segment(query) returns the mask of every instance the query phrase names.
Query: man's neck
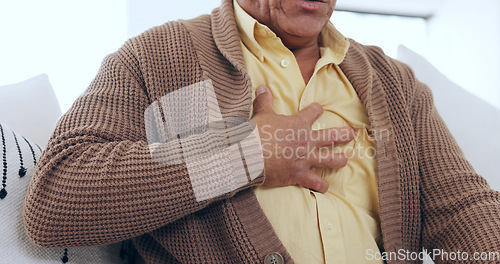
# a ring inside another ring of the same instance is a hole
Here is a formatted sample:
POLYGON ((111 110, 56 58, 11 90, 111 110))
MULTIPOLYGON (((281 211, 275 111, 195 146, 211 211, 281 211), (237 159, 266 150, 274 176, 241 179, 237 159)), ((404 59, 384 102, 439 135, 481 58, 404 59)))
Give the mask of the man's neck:
POLYGON ((291 49, 291 50, 295 57, 300 69, 303 78, 306 85, 314 73, 315 66, 317 62, 320 58, 320 54, 319 43, 315 42, 301 48, 291 49))

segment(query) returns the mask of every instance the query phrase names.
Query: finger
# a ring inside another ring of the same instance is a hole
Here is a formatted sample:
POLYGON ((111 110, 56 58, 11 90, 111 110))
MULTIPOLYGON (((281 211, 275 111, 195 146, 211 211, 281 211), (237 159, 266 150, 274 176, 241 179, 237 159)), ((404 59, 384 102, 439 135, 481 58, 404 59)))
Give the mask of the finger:
POLYGON ((313 142, 316 147, 322 147, 331 146, 332 144, 339 143, 337 144, 348 143, 354 139, 354 129, 350 127, 343 127, 339 128, 335 127, 336 128, 332 128, 317 130, 313 130, 311 133, 311 142, 313 142))
POLYGON ((265 113, 270 112, 274 113, 272 106, 273 106, 272 100, 273 100, 271 92, 267 87, 262 86, 256 89, 256 97, 253 103, 254 113, 254 115, 258 113, 265 113))
POLYGON ((326 151, 315 151, 310 153, 309 158, 308 160, 311 167, 312 168, 340 168, 345 167, 348 161, 348 159, 346 155, 342 153, 333 153, 326 151))
POLYGON ((310 170, 307 170, 299 179, 299 180, 298 184, 304 187, 321 193, 325 193, 328 189, 329 185, 328 182, 310 170))
POLYGON ((312 103, 297 113, 296 116, 300 118, 306 123, 308 127, 311 127, 314 122, 322 115, 323 111, 324 111, 322 106, 318 103, 312 103))

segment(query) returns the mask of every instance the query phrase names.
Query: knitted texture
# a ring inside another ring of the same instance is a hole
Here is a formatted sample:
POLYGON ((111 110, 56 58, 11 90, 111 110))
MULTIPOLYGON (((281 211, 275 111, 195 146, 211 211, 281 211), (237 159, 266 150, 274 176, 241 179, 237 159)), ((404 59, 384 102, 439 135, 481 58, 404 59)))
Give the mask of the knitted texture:
POLYGON ((119 263, 119 244, 104 246, 66 249, 60 248, 42 248, 36 245, 31 241, 26 233, 23 222, 23 202, 27 187, 35 169, 35 165, 41 155, 42 150, 39 146, 23 136, 15 132, 5 125, 0 122, 0 156, 2 160, 2 185, 0 192, 7 195, 0 195, 0 231, 1 235, 0 240, 0 254, 1 258, 0 263, 35 263, 40 264, 65 263, 63 260, 65 256, 68 257, 68 263, 80 264, 91 263, 119 263))
MULTIPOLYGON (((49 247, 71 247, 96 245, 131 239, 144 261, 148 263, 260 263, 269 252, 279 252, 288 264, 293 262, 261 210, 251 187, 263 183, 263 174, 239 188, 207 200, 197 201, 186 164, 162 164, 151 160, 145 128, 144 113, 149 105, 172 91, 206 80, 211 80, 223 117, 248 117, 251 104, 251 83, 245 68, 232 7, 232 0, 224 0, 221 6, 210 14, 186 21, 170 22, 150 30, 130 40, 119 50, 106 58, 98 74, 88 89, 61 119, 39 163, 28 192, 25 207, 25 223, 29 234, 36 243, 49 247)), ((419 252, 423 246, 430 249, 439 248, 449 252, 464 251, 471 252, 500 251, 500 198, 473 169, 466 160, 433 106, 430 89, 415 79, 413 72, 405 65, 386 57, 379 48, 362 46, 351 40, 351 46, 341 68, 354 87, 367 110, 375 139, 381 227, 385 251, 396 252, 400 249, 419 252)), ((199 147, 204 148, 204 141, 198 141, 199 147)))

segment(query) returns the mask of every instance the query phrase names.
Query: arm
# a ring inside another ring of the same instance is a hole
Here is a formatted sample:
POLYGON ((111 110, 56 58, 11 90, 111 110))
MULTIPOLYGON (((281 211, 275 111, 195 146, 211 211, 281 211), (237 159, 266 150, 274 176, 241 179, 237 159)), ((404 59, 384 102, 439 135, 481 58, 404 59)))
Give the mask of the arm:
MULTIPOLYGON (((416 95, 412 115, 418 145, 421 182, 423 233, 423 242, 425 247, 429 249, 441 249, 446 252, 467 252, 472 259, 473 252, 500 252, 500 197, 499 193, 490 189, 486 181, 476 173, 472 167, 466 160, 462 152, 439 116, 432 102, 432 95, 430 89, 422 83, 416 82, 416 95)), ((440 263, 440 256, 436 256, 436 262, 440 263)))
MULTIPOLYGON (((65 247, 86 246, 116 242, 149 232, 205 207, 213 201, 230 197, 240 189, 255 185, 263 181, 262 174, 239 188, 229 190, 207 199, 197 199, 186 163, 171 164, 158 162, 152 158, 145 131, 144 112, 150 103, 143 83, 131 69, 135 66, 122 64, 121 57, 129 54, 130 50, 124 49, 106 58, 99 73, 88 89, 61 119, 41 159, 28 191, 25 206, 25 222, 29 235, 38 244, 49 247, 65 247)), ((190 148, 206 154, 217 152, 214 156, 207 155, 198 161, 198 166, 223 172, 222 176, 211 183, 223 186, 236 176, 230 166, 233 148, 218 148, 216 152, 208 148, 208 141, 218 145, 224 136, 206 131, 201 135, 194 135, 183 138, 185 151, 190 148)), ((177 142, 167 142, 159 148, 165 156, 177 155, 180 148, 176 147, 177 142)))

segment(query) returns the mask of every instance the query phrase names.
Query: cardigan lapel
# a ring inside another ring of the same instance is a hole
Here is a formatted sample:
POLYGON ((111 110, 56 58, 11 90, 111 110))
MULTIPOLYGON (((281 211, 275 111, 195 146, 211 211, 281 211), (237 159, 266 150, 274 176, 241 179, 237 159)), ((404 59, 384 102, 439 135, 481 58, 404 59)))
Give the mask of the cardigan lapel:
POLYGON ((384 245, 384 249, 388 252, 396 252, 403 247, 401 223, 402 219, 401 210, 401 198, 399 164, 394 133, 386 99, 386 95, 381 82, 373 68, 372 63, 366 55, 366 52, 362 46, 351 40, 351 45, 345 59, 340 65, 340 67, 355 89, 362 102, 366 108, 370 119, 371 129, 375 139, 375 143, 379 198, 381 229, 384 245))
POLYGON ((212 34, 217 47, 224 57, 237 69, 241 72, 247 75, 239 36, 236 22, 232 0, 223 0, 220 7, 214 10, 211 15, 212 19, 212 34))
POLYGON ((252 101, 252 91, 250 78, 245 68, 245 64, 242 53, 232 2, 232 0, 223 0, 220 7, 213 10, 210 16, 201 16, 195 19, 185 21, 181 21, 189 31, 197 54, 202 71, 202 80, 211 80, 216 94, 221 112, 224 117, 240 117, 247 118, 250 116, 250 112, 252 101))
MULTIPOLYGON (((222 114, 226 116, 240 116, 249 117, 252 100, 252 91, 250 77, 247 73, 233 9, 232 0, 223 0, 221 6, 213 11, 210 17, 211 32, 200 32, 205 38, 197 38, 198 34, 191 34, 195 44, 203 73, 203 78, 212 80, 218 99, 222 114), (215 43, 216 48, 211 47, 215 43), (213 43, 207 40, 212 39, 213 43)), ((279 239, 272 226, 264 214, 252 189, 247 189, 224 201, 228 208, 235 211, 230 216, 234 230, 245 230, 238 234, 242 236, 239 247, 250 251, 251 256, 248 261, 254 263, 263 261, 268 253, 278 252, 286 259, 288 263, 293 264, 291 257, 279 239), (245 249, 245 244, 250 247, 245 249)), ((198 28, 186 22, 187 28, 194 33, 198 28)))

